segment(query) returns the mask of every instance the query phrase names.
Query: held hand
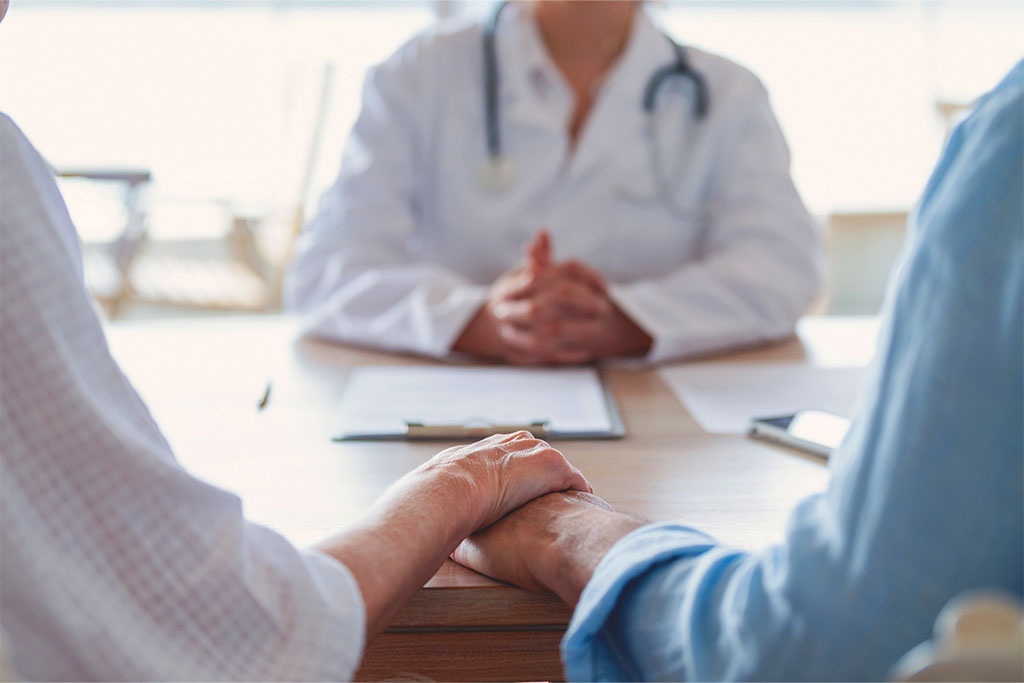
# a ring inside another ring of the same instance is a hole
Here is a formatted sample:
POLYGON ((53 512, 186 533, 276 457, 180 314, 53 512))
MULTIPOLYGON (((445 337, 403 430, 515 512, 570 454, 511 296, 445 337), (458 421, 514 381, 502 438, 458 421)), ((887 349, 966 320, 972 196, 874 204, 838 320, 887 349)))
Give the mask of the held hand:
POLYGON ((442 486, 451 486, 452 502, 464 506, 458 516, 467 523, 466 535, 490 524, 534 498, 556 491, 572 490, 590 492, 593 488, 583 475, 556 449, 525 430, 510 434, 498 434, 469 445, 453 447, 441 452, 419 468, 418 473, 435 479, 442 486))
POLYGON ((619 538, 643 524, 639 521, 615 512, 611 505, 595 495, 574 491, 545 495, 518 509, 496 523, 464 540, 452 554, 454 560, 479 572, 535 592, 553 591, 569 604, 575 603, 601 558, 619 538))
POLYGON ((514 434, 496 435, 473 444, 447 449, 395 482, 356 525, 317 546, 347 566, 357 581, 365 605, 367 641, 383 630, 403 604, 421 587, 464 538, 539 495, 565 490, 591 491, 590 483, 556 450, 523 430, 514 434))

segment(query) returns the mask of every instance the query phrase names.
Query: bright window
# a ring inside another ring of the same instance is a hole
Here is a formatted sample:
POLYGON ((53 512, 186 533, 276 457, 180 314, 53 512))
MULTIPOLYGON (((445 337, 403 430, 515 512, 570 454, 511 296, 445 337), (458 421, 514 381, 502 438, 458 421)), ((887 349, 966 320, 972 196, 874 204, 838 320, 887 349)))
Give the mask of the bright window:
MULTIPOLYGON (((254 2, 172 3, 15 0, 0 30, 0 102, 55 166, 140 166, 155 172, 152 232, 157 239, 207 233, 229 211, 255 212, 292 199, 309 135, 307 130, 323 64, 334 64, 329 117, 316 165, 314 188, 324 188, 336 171, 344 137, 358 109, 363 72, 444 11, 484 14, 486 2, 254 2)), ((1024 3, 958 0, 830 2, 724 1, 651 4, 677 38, 738 60, 756 72, 767 86, 793 152, 794 176, 810 208, 818 213, 908 208, 919 193, 940 150, 945 131, 935 103, 940 100, 968 102, 987 89, 1021 56, 1024 3)), ((75 215, 84 233, 103 236, 102 203, 92 203, 97 216, 75 215)))

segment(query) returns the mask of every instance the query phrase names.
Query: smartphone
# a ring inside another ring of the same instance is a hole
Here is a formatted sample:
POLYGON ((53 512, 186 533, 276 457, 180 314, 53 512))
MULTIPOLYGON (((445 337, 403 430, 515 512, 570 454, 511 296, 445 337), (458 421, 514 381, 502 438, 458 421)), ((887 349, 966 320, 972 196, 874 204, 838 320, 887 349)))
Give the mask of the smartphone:
POLYGON ((827 459, 833 450, 840 445, 850 425, 849 418, 827 412, 814 410, 803 410, 792 414, 774 417, 752 419, 748 428, 748 433, 750 437, 785 445, 827 459))

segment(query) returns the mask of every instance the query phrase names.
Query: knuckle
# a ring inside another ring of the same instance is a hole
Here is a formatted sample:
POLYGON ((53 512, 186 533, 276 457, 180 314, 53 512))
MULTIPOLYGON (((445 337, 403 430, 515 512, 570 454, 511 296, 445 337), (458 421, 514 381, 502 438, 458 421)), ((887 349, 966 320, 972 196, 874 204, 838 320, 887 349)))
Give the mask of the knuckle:
POLYGON ((561 452, 551 446, 547 443, 538 439, 536 440, 535 451, 538 458, 549 464, 559 464, 566 461, 561 452))

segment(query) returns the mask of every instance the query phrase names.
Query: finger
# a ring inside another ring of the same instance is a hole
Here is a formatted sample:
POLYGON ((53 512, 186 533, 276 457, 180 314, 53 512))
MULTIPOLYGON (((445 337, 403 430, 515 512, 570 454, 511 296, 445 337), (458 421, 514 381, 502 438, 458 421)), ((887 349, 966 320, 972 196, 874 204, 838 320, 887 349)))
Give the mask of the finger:
POLYGON ((526 249, 528 262, 533 269, 538 270, 545 268, 551 264, 551 242, 549 233, 545 228, 541 228, 537 232, 534 237, 528 244, 526 249))
POLYGON ((498 336, 507 352, 528 358, 542 360, 554 346, 554 342, 541 336, 533 328, 526 328, 511 324, 500 323, 498 327, 498 336))
POLYGON ((594 488, 589 481, 573 464, 568 461, 560 451, 549 446, 546 447, 557 456, 555 467, 561 472, 561 479, 549 488, 548 492, 571 490, 592 493, 594 488))
POLYGON ((533 328, 546 321, 556 320, 559 316, 559 307, 556 299, 545 295, 537 296, 525 297, 525 298, 495 302, 492 308, 492 314, 499 322, 526 328, 533 328))
MULTIPOLYGON (((525 430, 508 433, 499 433, 493 434, 469 445, 469 447, 473 447, 489 445, 493 445, 534 437, 531 433, 525 430)), ((457 448, 466 448, 466 446, 462 446, 457 448)))
POLYGON ((494 436, 490 438, 499 437, 498 442, 499 443, 519 442, 536 438, 529 430, 520 430, 512 433, 494 435, 494 436))
POLYGON ((556 321, 568 315, 592 318, 600 318, 609 315, 612 310, 611 301, 580 283, 565 279, 554 281, 537 280, 529 295, 498 300, 491 303, 491 313, 495 319, 524 327, 535 327, 540 324, 556 321))
POLYGON ((472 569, 481 573, 486 573, 487 567, 479 550, 475 542, 465 539, 452 551, 450 556, 452 560, 464 566, 472 569))
POLYGON ((516 450, 525 456, 543 462, 551 475, 549 487, 543 493, 565 490, 574 490, 586 492, 593 492, 593 487, 583 474, 566 458, 562 452, 545 441, 540 439, 532 438, 515 443, 516 450))
POLYGON ((560 269, 566 276, 583 282, 596 291, 603 294, 607 292, 607 284, 603 276, 597 271, 577 260, 569 260, 559 266, 560 269))
POLYGON ((569 491, 563 494, 563 500, 567 502, 578 504, 583 504, 611 512, 616 512, 616 508, 607 501, 592 492, 583 492, 569 491))
POLYGON ((611 309, 611 304, 605 295, 597 292, 586 284, 562 276, 553 284, 542 289, 534 295, 538 300, 547 303, 545 296, 554 297, 557 308, 563 312, 594 317, 607 315, 611 309))
POLYGON ((564 350, 556 350, 549 355, 549 363, 560 365, 579 365, 594 360, 595 354, 591 348, 574 348, 564 350))
POLYGON ((497 280, 492 288, 490 299, 495 302, 506 300, 512 300, 528 296, 534 292, 538 283, 538 274, 529 268, 521 268, 507 273, 497 280))
POLYGON ((598 344, 606 335, 606 327, 603 320, 598 318, 565 317, 559 321, 548 326, 548 330, 555 340, 555 351, 560 352, 569 352, 596 348, 598 344))

